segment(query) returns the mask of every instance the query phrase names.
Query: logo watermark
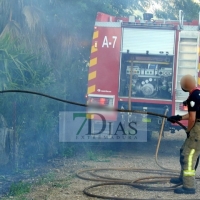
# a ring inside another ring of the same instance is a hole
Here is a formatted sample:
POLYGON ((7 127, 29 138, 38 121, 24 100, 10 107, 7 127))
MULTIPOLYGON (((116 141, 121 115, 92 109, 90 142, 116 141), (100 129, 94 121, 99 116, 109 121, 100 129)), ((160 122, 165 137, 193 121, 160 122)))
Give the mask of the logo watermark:
POLYGON ((147 123, 141 122, 145 115, 139 114, 135 114, 129 118, 122 118, 125 116, 120 113, 115 113, 115 119, 110 117, 106 114, 99 113, 97 112, 88 114, 87 112, 59 112, 59 142, 147 142, 147 123))

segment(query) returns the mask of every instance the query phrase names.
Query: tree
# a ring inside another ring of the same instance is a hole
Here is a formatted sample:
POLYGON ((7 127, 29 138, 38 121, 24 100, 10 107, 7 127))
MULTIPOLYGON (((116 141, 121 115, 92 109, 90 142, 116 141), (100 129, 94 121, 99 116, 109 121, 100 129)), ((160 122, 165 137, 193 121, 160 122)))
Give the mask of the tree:
POLYGON ((197 3, 192 0, 158 0, 155 2, 162 6, 161 7, 160 9, 155 9, 155 13, 157 17, 167 19, 172 19, 170 20, 177 19, 178 19, 179 10, 183 10, 184 12, 184 19, 190 21, 197 19, 198 19, 198 14, 200 10, 200 4, 197 3))

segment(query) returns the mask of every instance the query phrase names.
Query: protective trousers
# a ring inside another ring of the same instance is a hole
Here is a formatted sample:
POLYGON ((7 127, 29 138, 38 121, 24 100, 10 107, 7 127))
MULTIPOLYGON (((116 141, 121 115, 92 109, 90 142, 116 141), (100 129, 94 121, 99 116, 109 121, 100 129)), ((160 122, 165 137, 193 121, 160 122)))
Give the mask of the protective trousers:
POLYGON ((195 176, 196 168, 198 164, 197 160, 200 154, 200 122, 196 122, 194 126, 190 132, 190 136, 186 139, 183 145, 180 150, 180 159, 181 169, 180 178, 182 178, 183 182, 183 187, 186 188, 195 188, 195 176))

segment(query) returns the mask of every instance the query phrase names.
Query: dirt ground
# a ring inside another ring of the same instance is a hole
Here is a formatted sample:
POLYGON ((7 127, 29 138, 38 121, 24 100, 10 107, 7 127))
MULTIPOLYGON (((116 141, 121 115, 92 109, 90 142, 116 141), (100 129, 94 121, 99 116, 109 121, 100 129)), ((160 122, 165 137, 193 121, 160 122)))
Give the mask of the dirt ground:
MULTIPOLYGON (((158 133, 155 133, 151 141, 147 143, 130 143, 118 144, 118 150, 113 152, 105 158, 101 158, 94 154, 93 155, 93 160, 83 153, 78 154, 74 157, 69 159, 55 159, 51 161, 54 165, 49 171, 54 173, 54 177, 41 184, 32 186, 30 193, 27 194, 20 198, 10 196, 2 200, 8 199, 45 200, 88 200, 96 199, 98 198, 89 197, 83 194, 84 188, 100 182, 85 181, 80 179, 75 175, 77 170, 93 168, 129 168, 152 169, 160 169, 155 162, 155 151, 157 143, 158 133)), ((195 195, 178 195, 173 193, 173 191, 166 191, 162 192, 156 191, 146 191, 137 189, 130 186, 105 186, 97 188, 91 190, 92 193, 109 196, 138 199, 200 199, 200 181, 197 181, 197 191, 195 195)), ((159 164, 170 169, 179 170, 179 150, 185 138, 185 134, 182 130, 174 134, 166 133, 161 143, 159 154, 159 164)), ((132 180, 144 177, 154 176, 156 174, 146 174, 135 172, 104 171, 97 174, 132 180)), ((173 186, 169 183, 162 183, 155 186, 164 187, 173 186)), ((200 166, 197 170, 197 177, 200 176, 200 166)))

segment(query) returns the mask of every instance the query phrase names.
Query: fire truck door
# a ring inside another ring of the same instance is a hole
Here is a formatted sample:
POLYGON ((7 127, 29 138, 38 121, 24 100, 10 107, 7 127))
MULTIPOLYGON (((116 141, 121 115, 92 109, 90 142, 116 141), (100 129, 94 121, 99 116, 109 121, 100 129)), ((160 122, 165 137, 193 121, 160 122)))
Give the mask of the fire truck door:
POLYGON ((128 28, 124 28, 123 30, 122 49, 122 53, 126 53, 128 49, 130 53, 142 54, 146 54, 148 51, 148 54, 161 55, 166 55, 166 54, 170 55, 174 55, 174 48, 175 32, 174 30, 170 30, 146 29, 128 28))

